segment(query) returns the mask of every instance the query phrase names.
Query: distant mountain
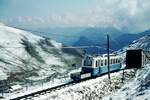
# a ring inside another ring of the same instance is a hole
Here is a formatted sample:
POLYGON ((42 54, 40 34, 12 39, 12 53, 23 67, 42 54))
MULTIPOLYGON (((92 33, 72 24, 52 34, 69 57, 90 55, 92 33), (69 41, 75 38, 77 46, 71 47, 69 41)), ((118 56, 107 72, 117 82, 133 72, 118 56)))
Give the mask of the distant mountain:
POLYGON ((81 36, 78 41, 73 45, 76 46, 90 46, 95 45, 93 41, 88 38, 84 36, 81 36))
POLYGON ((57 28, 53 28, 37 29, 40 31, 44 31, 45 33, 46 34, 42 33, 35 33, 41 36, 44 36, 49 37, 55 40, 63 43, 69 45, 75 45, 76 43, 80 38, 81 41, 80 37, 84 37, 83 36, 94 42, 96 44, 103 44, 105 40, 104 38, 105 38, 107 33, 111 34, 112 37, 115 38, 118 36, 119 36, 123 33, 115 28, 111 27, 73 27, 63 28, 55 27, 57 28), (53 35, 56 34, 58 35, 53 35))
MULTIPOLYGON (((42 36, 48 37, 53 39, 59 42, 63 43, 67 45, 71 45, 75 43, 80 37, 80 34, 77 34, 86 29, 86 27, 85 27, 57 27, 53 28, 42 28, 40 29, 39 27, 38 31, 46 32, 44 33, 36 33, 35 31, 35 34, 42 36)), ((36 28, 35 30, 37 30, 36 28)))
POLYGON ((94 44, 98 45, 105 44, 106 40, 106 34, 111 34, 109 35, 113 38, 115 38, 121 35, 122 34, 124 34, 122 32, 112 27, 100 28, 102 27, 90 27, 92 28, 88 28, 77 34, 80 34, 80 36, 84 36, 89 39, 93 41, 94 43, 94 44))
MULTIPOLYGON (((116 50, 118 50, 127 45, 131 43, 131 42, 144 36, 150 34, 150 30, 145 31, 140 33, 125 33, 116 29, 117 28, 111 27, 78 27, 64 28, 60 28, 56 27, 58 28, 45 29, 43 30, 47 30, 50 33, 57 33, 58 35, 45 34, 46 37, 51 37, 53 39, 68 45, 79 46, 87 46, 94 45, 103 47, 103 49, 97 48, 92 49, 92 52, 97 53, 99 52, 97 51, 101 51, 101 53, 105 53, 106 50, 104 50, 106 47, 107 42, 106 39, 106 35, 107 33, 110 34, 110 48, 115 51, 116 50)), ((43 35, 42 33, 41 35, 43 35)), ((91 49, 90 50, 91 52, 91 49)))
MULTIPOLYGON (((111 28, 110 27, 107 31, 107 29, 102 31, 103 30, 95 29, 88 29, 84 32, 87 33, 86 36, 87 37, 83 39, 85 40, 80 40, 84 38, 80 38, 75 44, 75 45, 79 44, 77 45, 87 45, 87 43, 81 41, 86 41, 85 39, 93 41, 93 45, 95 45, 100 46, 105 48, 107 43, 106 42, 106 34, 103 34, 99 35, 101 31, 102 32, 105 33, 110 31, 111 35, 110 33, 110 48, 115 51, 116 50, 120 49, 125 46, 130 44, 131 42, 140 38, 146 35, 150 35, 150 30, 145 31, 140 33, 132 34, 127 33, 127 34, 124 33, 111 28), (93 36, 91 35, 92 33, 93 35, 93 36)), ((99 49, 99 50, 103 52, 101 53, 105 53, 107 51, 105 50, 99 49)), ((98 52, 97 49, 97 47, 95 51, 98 52)), ((93 49, 92 53, 94 51, 93 49)))
POLYGON ((120 43, 119 47, 118 45, 118 49, 119 49, 131 43, 131 42, 140 38, 147 35, 150 35, 150 30, 146 30, 146 31, 140 33, 134 34, 124 34, 120 36, 115 39, 118 43, 120 43))
POLYGON ((138 34, 141 36, 150 35, 150 29, 147 30, 138 34))
POLYGON ((116 49, 119 49, 129 44, 134 40, 139 39, 137 38, 143 37, 141 35, 137 34, 124 34, 120 36, 115 39, 118 43, 119 43, 121 44, 117 46, 119 47, 116 49))
POLYGON ((84 30, 77 34, 81 35, 80 36, 80 38, 74 43, 74 47, 75 46, 100 46, 104 48, 91 47, 93 48, 86 48, 85 52, 86 50, 86 52, 92 54, 90 53, 94 54, 93 53, 95 54, 100 53, 105 53, 106 51, 106 37, 107 33, 110 34, 111 39, 110 40, 111 44, 114 44, 110 46, 112 47, 110 48, 116 49, 117 46, 116 45, 119 45, 115 43, 117 42, 113 39, 123 34, 122 32, 112 27, 107 27, 103 28, 99 27, 91 27, 89 28, 88 28, 84 30), (114 45, 116 46, 114 48, 113 45, 114 45))
MULTIPOLYGON (((65 34, 69 35, 78 33, 86 29, 88 27, 51 27, 49 28, 38 28, 38 31, 42 31, 50 33, 59 34, 65 35, 63 34, 67 35, 65 34)), ((35 30, 37 30, 36 28, 35 30)), ((41 35, 42 35, 42 34, 41 33, 41 35)), ((47 33, 47 35, 48 35, 48 34, 47 33)))

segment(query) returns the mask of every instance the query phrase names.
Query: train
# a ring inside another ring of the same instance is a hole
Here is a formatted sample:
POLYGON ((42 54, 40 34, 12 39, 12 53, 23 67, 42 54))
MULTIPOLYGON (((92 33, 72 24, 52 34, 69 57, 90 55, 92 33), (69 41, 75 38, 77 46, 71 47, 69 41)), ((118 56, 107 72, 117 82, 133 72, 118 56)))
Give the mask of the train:
MULTIPOLYGON (((80 72, 72 73, 70 76, 70 78, 74 81, 80 81, 84 79, 89 78, 100 76, 103 74, 109 73, 108 72, 108 71, 112 72, 117 71, 122 69, 122 65, 124 61, 122 57, 116 54, 109 54, 110 61, 109 66, 109 71, 108 68, 108 58, 107 54, 101 54, 103 55, 93 56, 89 55, 85 56, 82 60, 82 65, 81 70, 80 72)), ((135 49, 137 50, 127 50, 125 62, 125 68, 129 69, 132 68, 140 68, 146 64, 147 63, 148 63, 150 55, 149 57, 150 52, 149 54, 149 52, 144 52, 144 51, 140 49, 135 49)))
MULTIPOLYGON (((85 56, 82 60, 82 64, 81 71, 82 72, 72 73, 70 77, 75 81, 79 81, 85 78, 94 77, 99 76, 108 72, 108 65, 107 54, 102 54, 104 55, 93 56, 89 55, 85 56)), ((115 71, 121 68, 121 59, 122 61, 121 57, 115 54, 111 54, 109 55, 110 57, 110 71, 115 71)))

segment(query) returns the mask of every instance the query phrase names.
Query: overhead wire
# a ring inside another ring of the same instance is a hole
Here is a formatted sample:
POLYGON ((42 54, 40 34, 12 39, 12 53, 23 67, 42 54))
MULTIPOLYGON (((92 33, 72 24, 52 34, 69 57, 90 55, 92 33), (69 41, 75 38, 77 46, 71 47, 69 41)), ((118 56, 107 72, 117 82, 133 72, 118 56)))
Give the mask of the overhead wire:
MULTIPOLYGON (((107 50, 107 48, 99 46, 70 46, 58 47, 54 47, 50 46, 47 48, 54 49, 83 49, 92 48, 96 48, 94 47, 102 49, 107 50)), ((10 47, 12 46, 6 47, 8 46, 2 46, 4 47, 0 47, 1 48, 25 48, 25 46, 20 46, 14 47, 16 46, 10 47)), ((115 51, 112 49, 110 49, 110 51, 115 51)))

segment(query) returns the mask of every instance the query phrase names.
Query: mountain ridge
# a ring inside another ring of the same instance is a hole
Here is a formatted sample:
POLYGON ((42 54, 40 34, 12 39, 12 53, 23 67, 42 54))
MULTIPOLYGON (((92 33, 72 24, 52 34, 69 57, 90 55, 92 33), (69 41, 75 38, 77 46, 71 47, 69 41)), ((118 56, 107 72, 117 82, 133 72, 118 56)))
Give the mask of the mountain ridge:
POLYGON ((65 45, 61 44, 63 43, 59 43, 51 39, 38 36, 35 35, 30 32, 25 31, 17 29, 3 25, 0 25, 0 32, 1 36, 0 43, 0 76, 0 80, 12 80, 13 83, 15 81, 20 82, 18 81, 24 82, 25 80, 32 79, 29 77, 38 77, 42 79, 45 77, 50 77, 54 74, 58 73, 58 75, 62 74, 72 69, 71 65, 77 62, 79 63, 81 58, 79 50, 71 49, 68 54, 65 49, 60 48, 65 45))

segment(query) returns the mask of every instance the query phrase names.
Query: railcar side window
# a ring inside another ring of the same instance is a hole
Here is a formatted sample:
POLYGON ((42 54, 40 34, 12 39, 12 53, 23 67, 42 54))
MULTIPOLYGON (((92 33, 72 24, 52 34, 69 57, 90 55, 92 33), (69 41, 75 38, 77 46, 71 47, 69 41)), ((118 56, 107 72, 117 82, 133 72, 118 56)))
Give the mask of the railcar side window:
POLYGON ((120 59, 118 59, 118 63, 120 63, 120 59))
POLYGON ((116 63, 118 63, 118 59, 116 59, 116 63))
POLYGON ((112 58, 110 61, 110 64, 112 64, 112 58))
POLYGON ((107 65, 107 60, 105 58, 105 65, 107 65))
POLYGON ((110 59, 113 61, 110 63, 114 64, 114 59, 110 59))
POLYGON ((117 59, 115 59, 115 63, 117 64, 117 59))
POLYGON ((98 66, 101 66, 101 60, 98 60, 98 66))
POLYGON ((103 66, 103 60, 101 60, 101 66, 103 66))
POLYGON ((115 64, 115 59, 113 59, 113 64, 115 64))
POLYGON ((98 61, 96 61, 96 67, 98 67, 98 61))
POLYGON ((113 59, 113 64, 115 64, 115 59, 113 59))

